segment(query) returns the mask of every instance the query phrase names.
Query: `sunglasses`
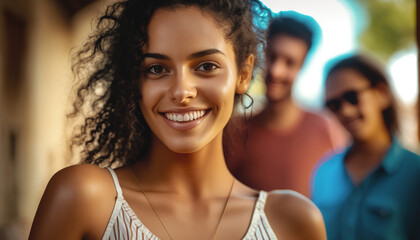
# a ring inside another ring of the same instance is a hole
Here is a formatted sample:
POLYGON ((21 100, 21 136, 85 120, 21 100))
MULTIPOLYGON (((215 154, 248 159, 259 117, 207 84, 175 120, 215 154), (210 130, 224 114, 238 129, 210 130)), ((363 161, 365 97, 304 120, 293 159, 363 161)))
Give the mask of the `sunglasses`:
POLYGON ((358 95, 363 92, 371 88, 371 86, 365 87, 367 88, 356 90, 351 90, 347 91, 340 96, 336 98, 331 99, 327 101, 326 100, 325 106, 331 110, 333 112, 337 112, 341 109, 342 103, 342 101, 345 101, 353 105, 357 105, 359 102, 359 100, 358 95))

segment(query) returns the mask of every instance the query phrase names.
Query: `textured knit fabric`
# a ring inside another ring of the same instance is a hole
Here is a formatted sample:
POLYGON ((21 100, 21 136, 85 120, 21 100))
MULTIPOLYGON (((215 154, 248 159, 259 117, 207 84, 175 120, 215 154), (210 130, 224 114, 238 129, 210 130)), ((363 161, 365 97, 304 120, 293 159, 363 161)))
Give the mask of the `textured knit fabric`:
MULTIPOLYGON (((122 195, 122 190, 119 184, 119 182, 115 173, 111 168, 108 168, 112 176, 117 192, 117 196, 115 205, 110 219, 107 226, 106 230, 102 239, 105 240, 111 239, 112 240, 128 239, 133 240, 159 240, 159 238, 150 231, 146 227, 135 214, 122 195)), ((262 190, 256 203, 250 225, 246 234, 243 240, 275 240, 277 239, 267 220, 264 209, 267 193, 262 190)))
MULTIPOLYGON (((238 130, 241 132, 245 131, 244 136, 237 137, 237 139, 230 139, 224 140, 225 148, 225 156, 229 169, 238 180, 255 189, 267 191, 278 189, 291 189, 309 197, 310 176, 313 168, 317 162, 328 152, 335 148, 343 148, 346 143, 346 135, 344 131, 338 123, 323 116, 309 112, 302 111, 299 120, 294 123, 290 128, 281 131, 277 130, 269 129, 262 125, 257 115, 250 120, 244 130, 238 130)), ((231 134, 237 136, 241 134, 231 134)))
POLYGON ((348 149, 327 159, 315 173, 313 195, 312 199, 322 212, 324 219, 329 240, 420 240, 420 156, 404 149, 395 138, 380 166, 375 170, 357 186, 354 185, 345 167, 344 160, 348 149))

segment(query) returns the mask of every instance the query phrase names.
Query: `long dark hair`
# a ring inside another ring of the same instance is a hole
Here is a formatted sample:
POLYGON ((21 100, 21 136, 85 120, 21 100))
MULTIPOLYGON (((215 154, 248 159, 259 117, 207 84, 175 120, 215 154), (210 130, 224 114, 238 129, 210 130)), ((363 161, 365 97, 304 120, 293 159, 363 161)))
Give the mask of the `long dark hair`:
POLYGON ((398 120, 395 100, 392 93, 389 83, 388 78, 379 62, 374 60, 373 58, 362 54, 356 54, 349 56, 344 56, 338 57, 339 60, 335 59, 328 70, 326 79, 328 79, 333 73, 343 69, 352 69, 356 71, 362 75, 370 82, 370 86, 374 87, 379 84, 383 84, 387 88, 389 95, 391 99, 390 103, 388 107, 382 111, 383 120, 387 128, 389 135, 391 136, 398 131, 398 120))
POLYGON ((234 50, 238 69, 241 68, 246 58, 253 53, 258 61, 259 50, 264 48, 264 31, 256 26, 260 20, 269 17, 271 12, 257 0, 127 0, 110 5, 103 16, 99 18, 95 33, 89 37, 88 41, 74 57, 73 71, 80 80, 78 87, 76 99, 73 104, 74 110, 69 117, 82 116, 85 121, 76 128, 71 140, 72 149, 82 148, 81 156, 82 162, 105 166, 130 164, 142 158, 147 154, 150 143, 151 131, 144 119, 138 103, 141 98, 138 83, 141 73, 140 67, 143 60, 142 46, 148 42, 147 27, 154 12, 160 8, 173 8, 185 6, 196 6, 203 11, 212 15, 228 41, 232 43, 234 50))

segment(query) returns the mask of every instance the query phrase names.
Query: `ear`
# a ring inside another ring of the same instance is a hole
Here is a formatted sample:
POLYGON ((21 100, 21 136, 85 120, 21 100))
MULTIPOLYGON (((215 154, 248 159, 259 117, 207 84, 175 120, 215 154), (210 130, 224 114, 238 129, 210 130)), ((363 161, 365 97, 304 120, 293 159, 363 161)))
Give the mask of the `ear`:
POLYGON ((250 54, 244 62, 242 67, 240 70, 239 75, 239 79, 237 80, 236 87, 236 93, 239 94, 245 94, 248 89, 252 78, 254 63, 254 55, 250 54))
POLYGON ((389 86, 383 83, 378 83, 375 87, 377 94, 378 94, 379 104, 382 110, 383 110, 387 108, 391 105, 392 99, 392 94, 389 86))

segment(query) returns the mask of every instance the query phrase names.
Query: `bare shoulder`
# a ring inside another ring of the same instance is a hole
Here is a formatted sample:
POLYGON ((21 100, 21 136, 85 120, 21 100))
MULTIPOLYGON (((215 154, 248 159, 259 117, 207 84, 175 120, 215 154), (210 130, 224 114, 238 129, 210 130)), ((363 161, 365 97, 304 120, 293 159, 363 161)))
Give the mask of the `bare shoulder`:
POLYGON ((318 208, 314 205, 312 201, 306 197, 294 191, 288 190, 276 190, 268 193, 268 195, 265 210, 267 216, 273 229, 278 236, 285 236, 282 238, 291 239, 311 239, 315 240, 319 239, 326 240, 326 235, 324 223, 322 215, 318 208))
POLYGON ((57 172, 50 180, 41 199, 31 230, 30 239, 71 239, 97 237, 96 233, 105 229, 106 221, 109 217, 112 210, 116 194, 112 178, 108 170, 92 165, 84 164, 67 167, 57 172), (106 219, 103 222, 102 218, 106 219))
POLYGON ((87 184, 101 184, 105 181, 112 180, 111 176, 108 170, 99 167, 95 165, 87 164, 79 164, 64 168, 54 174, 49 183, 50 184, 67 184, 72 187, 77 188, 74 190, 83 190, 83 187, 87 184))
POLYGON ((44 194, 52 194, 54 200, 70 202, 78 202, 83 203, 83 201, 91 200, 111 194, 115 195, 115 191, 112 187, 113 185, 113 181, 109 171, 94 165, 84 164, 76 165, 68 167, 62 169, 53 175, 48 184, 44 194))

